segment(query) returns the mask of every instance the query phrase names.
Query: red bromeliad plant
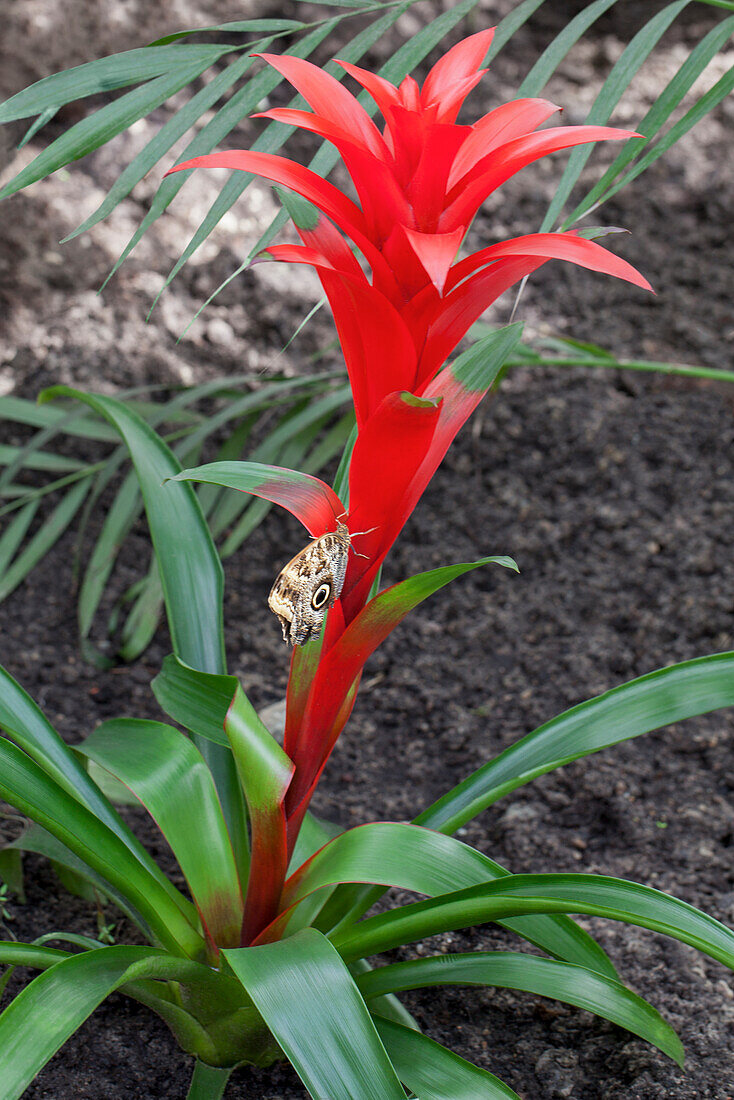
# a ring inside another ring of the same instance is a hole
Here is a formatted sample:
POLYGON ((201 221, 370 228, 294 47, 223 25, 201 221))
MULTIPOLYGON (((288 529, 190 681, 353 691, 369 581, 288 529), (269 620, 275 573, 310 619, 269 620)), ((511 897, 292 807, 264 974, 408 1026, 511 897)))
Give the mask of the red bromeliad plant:
POLYGON ((125 403, 60 387, 48 394, 79 397, 114 425, 131 453, 151 529, 174 649, 152 687, 160 704, 191 736, 169 724, 127 718, 104 723, 72 752, 20 686, 0 671, 0 795, 35 822, 0 858, 2 878, 12 879, 17 848, 47 855, 101 899, 117 904, 151 946, 111 946, 86 936, 52 934, 75 950, 0 941, 0 962, 41 970, 0 1016, 0 1100, 19 1100, 34 1075, 107 994, 119 990, 161 1015, 196 1064, 188 1100, 219 1100, 233 1066, 288 1058, 315 1100, 510 1100, 520 1100, 507 1085, 423 1035, 394 994, 431 984, 492 985, 554 997, 614 1021, 681 1062, 682 1044, 658 1012, 621 983, 608 956, 567 914, 606 916, 668 934, 734 968, 734 932, 683 902, 637 883, 591 875, 515 875, 451 835, 492 803, 533 778, 589 753, 690 716, 734 704, 734 653, 699 658, 634 680, 552 719, 473 773, 410 823, 378 822, 340 832, 307 812, 314 788, 351 711, 365 661, 407 612, 445 583, 489 561, 516 568, 510 558, 491 558, 429 571, 377 592, 381 564, 462 424, 497 381, 521 328, 511 324, 445 363, 472 323, 506 288, 554 257, 648 286, 629 265, 580 235, 538 233, 493 245, 457 261, 467 227, 483 199, 522 166, 551 151, 628 133, 594 126, 534 131, 555 109, 543 100, 523 100, 497 108, 471 127, 455 123, 460 104, 479 78, 493 31, 483 31, 450 50, 431 70, 421 90, 410 77, 396 89, 371 73, 345 66, 370 92, 386 119, 383 133, 340 84, 303 60, 268 58, 309 100, 315 112, 271 111, 269 116, 304 126, 335 142, 353 179, 360 206, 305 168, 277 156, 244 152, 223 153, 177 166, 222 165, 252 171, 296 191, 320 212, 287 200, 304 244, 269 247, 270 258, 314 265, 334 312, 355 400, 356 431, 333 488, 301 472, 251 463, 216 463, 184 471, 166 445, 125 403), (235 679, 224 674, 221 565, 190 480, 235 487, 281 504, 318 540, 345 520, 354 541, 320 633, 293 651, 283 747, 270 735, 235 679), (513 951, 442 954, 370 968, 369 958, 404 944, 489 921, 503 925, 550 957, 513 951), (172 883, 136 838, 97 782, 127 787, 153 816, 176 858, 190 897, 172 883), (427 898, 360 919, 388 885, 427 898), (342 233, 358 248, 369 278, 342 233))
MULTIPOLYGON (((287 699, 284 748, 295 768, 285 799, 285 829, 277 865, 283 872, 314 789, 353 706, 364 662, 412 606, 410 596, 368 599, 385 557, 458 432, 493 383, 520 330, 512 327, 489 347, 446 367, 445 361, 480 315, 507 289, 551 259, 564 259, 651 290, 650 285, 630 264, 575 232, 531 234, 488 246, 459 260, 457 256, 472 220, 485 199, 521 168, 550 153, 593 141, 634 137, 629 131, 597 126, 558 127, 537 131, 558 108, 544 99, 522 99, 499 106, 469 126, 455 122, 464 100, 487 70, 481 68, 495 31, 489 28, 458 43, 435 64, 421 87, 408 75, 397 88, 377 75, 347 63, 339 64, 370 93, 386 122, 382 132, 357 100, 334 78, 307 61, 287 56, 262 55, 306 98, 314 113, 277 108, 258 115, 312 131, 336 145, 359 198, 360 206, 318 175, 281 155, 244 151, 216 153, 179 164, 174 171, 219 166, 252 172, 293 190, 318 208, 300 206, 285 197, 303 244, 270 245, 262 257, 314 266, 334 315, 352 389, 357 433, 349 465, 347 506, 324 482, 276 469, 267 474, 249 464, 210 464, 180 476, 244 489, 287 507, 315 538, 335 528, 338 517, 347 516, 359 552, 350 554, 341 596, 330 611, 322 640, 294 650, 287 699), (372 276, 366 274, 347 240, 357 247, 372 276)), ((274 916, 282 883, 273 883, 271 912, 274 916)))

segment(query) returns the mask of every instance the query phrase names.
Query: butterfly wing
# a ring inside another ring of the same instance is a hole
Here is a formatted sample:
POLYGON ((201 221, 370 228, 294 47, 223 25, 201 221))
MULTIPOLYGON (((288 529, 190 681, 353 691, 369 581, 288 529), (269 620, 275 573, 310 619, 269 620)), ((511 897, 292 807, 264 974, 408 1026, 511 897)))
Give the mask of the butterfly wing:
POLYGON ((349 534, 340 530, 334 533, 328 533, 308 545, 287 564, 276 579, 268 599, 269 606, 279 619, 286 644, 302 645, 315 635, 320 633, 326 612, 340 595, 345 577, 349 547, 349 534))

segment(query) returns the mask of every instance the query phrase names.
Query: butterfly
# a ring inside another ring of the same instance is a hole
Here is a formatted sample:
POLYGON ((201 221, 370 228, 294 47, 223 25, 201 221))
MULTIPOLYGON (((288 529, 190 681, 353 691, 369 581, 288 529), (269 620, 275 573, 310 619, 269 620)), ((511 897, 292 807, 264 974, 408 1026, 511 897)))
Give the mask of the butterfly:
MULTIPOLYGON (((312 637, 320 633, 326 613, 340 596, 345 578, 352 537, 345 523, 338 521, 336 532, 328 532, 312 541, 289 561, 275 580, 268 598, 268 604, 281 623, 284 641, 288 644, 302 646, 312 637)), ((368 534, 368 530, 354 534, 368 534)))

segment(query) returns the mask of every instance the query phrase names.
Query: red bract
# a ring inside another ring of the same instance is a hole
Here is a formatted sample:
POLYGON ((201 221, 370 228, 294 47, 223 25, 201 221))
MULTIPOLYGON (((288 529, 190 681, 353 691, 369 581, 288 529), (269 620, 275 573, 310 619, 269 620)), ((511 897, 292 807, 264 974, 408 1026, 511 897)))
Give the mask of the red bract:
MULTIPOLYGON (((590 142, 636 136, 628 131, 596 126, 539 128, 558 108, 544 99, 522 99, 497 107, 470 126, 455 122, 461 105, 486 70, 480 68, 495 33, 492 28, 469 37, 448 51, 431 69, 422 88, 408 75, 397 88, 377 75, 347 63, 339 63, 371 96, 385 120, 381 130, 343 84, 307 61, 290 56, 261 55, 303 95, 313 112, 276 108, 260 116, 308 129, 335 144, 354 185, 358 204, 315 173, 279 155, 235 150, 201 157, 177 166, 175 171, 204 166, 243 169, 295 191, 319 210, 292 211, 303 244, 272 245, 262 254, 274 260, 309 264, 316 270, 332 309, 351 383, 359 432, 350 465, 349 528, 370 533, 355 538, 360 557, 351 554, 341 599, 330 614, 317 661, 317 642, 293 653, 285 747, 297 767, 286 801, 291 845, 316 780, 351 709, 363 662, 398 618, 376 625, 363 611, 380 565, 456 434, 483 396, 490 382, 463 377, 444 363, 474 322, 505 290, 555 257, 650 289, 648 282, 625 261, 574 233, 537 233, 497 243, 459 260, 456 254, 481 203, 520 169, 551 152, 590 142), (347 241, 361 253, 366 271, 347 241)), ((295 491, 287 506, 317 535, 313 505, 295 491)), ((319 515, 336 508, 325 487, 319 515)), ((265 484, 254 491, 268 496, 265 484)))

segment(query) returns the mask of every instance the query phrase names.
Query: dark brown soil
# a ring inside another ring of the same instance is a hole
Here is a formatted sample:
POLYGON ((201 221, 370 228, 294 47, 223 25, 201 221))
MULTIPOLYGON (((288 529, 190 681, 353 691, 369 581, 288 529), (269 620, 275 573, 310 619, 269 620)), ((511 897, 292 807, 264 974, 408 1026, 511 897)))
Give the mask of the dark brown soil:
MULTIPOLYGON (((371 659, 360 700, 313 805, 317 812, 348 827, 370 819, 407 819, 486 759, 565 707, 645 672, 683 659, 732 648, 734 621, 734 390, 622 373, 547 372, 517 371, 457 442, 388 561, 387 581, 442 564, 500 552, 517 557, 520 577, 495 569, 469 575, 417 610, 371 659)), ((93 295, 153 191, 141 187, 108 224, 60 249, 55 242, 89 213, 139 140, 138 136, 5 204, 0 229, 0 384, 25 396, 59 380, 107 390, 142 382, 180 383, 247 369, 267 369, 309 304, 312 286, 265 268, 231 286, 177 348, 175 338, 203 299, 237 263, 270 208, 266 189, 254 221, 243 201, 229 227, 175 283, 149 327, 142 324, 147 305, 213 191, 191 187, 100 299, 93 295), (280 277, 288 304, 273 294, 280 277)), ((625 744, 538 780, 487 811, 462 836, 516 872, 585 871, 636 879, 679 896, 729 924, 734 920, 732 714, 723 711, 625 744)), ((680 1033, 688 1054, 685 1074, 651 1048, 589 1014, 529 996, 499 991, 431 991, 405 998, 429 1034, 502 1077, 526 1100, 730 1100, 734 1095, 734 989, 729 972, 689 948, 640 930, 589 921, 628 983, 658 1006, 680 1033)), ((529 330, 596 340, 622 357, 666 359, 733 368, 731 106, 728 102, 603 212, 603 221, 632 229, 615 247, 649 276, 659 295, 653 299, 621 283, 552 265, 538 274, 522 303, 529 330)), ((110 715, 157 715, 148 685, 169 647, 164 630, 137 665, 99 672, 78 657, 70 534, 0 610, 0 658, 72 743, 110 715)), ((26 1091, 30 1100, 155 1100, 185 1096, 191 1069, 162 1022, 117 995, 99 1009, 26 1091)), ((258 707, 282 697, 287 671, 286 652, 265 601, 273 575, 302 539, 295 523, 274 512, 227 567, 227 637, 230 665, 258 707)), ((60 52, 56 38, 43 32, 37 50, 21 49, 31 8, 59 17, 61 0, 40 0, 11 10, 0 80, 4 94, 59 66, 184 25, 236 17, 225 3, 160 4, 160 23, 136 33, 137 4, 122 5, 119 41, 91 19, 85 54, 60 52)), ((575 54, 547 92, 578 122, 629 33, 639 5, 622 3, 575 54)), ((23 941, 59 928, 96 934, 94 908, 60 890, 46 863, 26 858, 27 903, 11 903, 13 933, 23 941)), ((560 170, 559 159, 528 170, 475 226, 478 239, 533 230, 560 170)), ((486 91, 493 101, 507 97, 572 5, 551 0, 499 58, 486 91)), ((714 14, 694 5, 667 41, 656 71, 636 86, 614 120, 633 123, 714 14)), ((293 1072, 283 1067, 235 1073, 225 1096, 285 1100, 306 1095, 293 1072)), ((438 949, 467 950, 508 942, 489 927, 442 938, 438 949)), ((134 579, 147 542, 142 524, 113 577, 118 593, 134 579)), ((286 364, 293 371, 332 336, 325 317, 309 328, 286 364)), ((142 812, 130 814, 141 836, 164 861, 166 848, 142 812)), ((400 27, 408 35, 426 15, 421 9, 400 27)), ((232 144, 246 144, 254 131, 248 123, 232 144)), ((132 936, 123 921, 114 930, 119 943, 132 936)), ((507 7, 488 4, 482 22, 507 7)))

